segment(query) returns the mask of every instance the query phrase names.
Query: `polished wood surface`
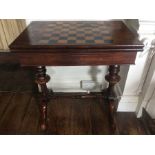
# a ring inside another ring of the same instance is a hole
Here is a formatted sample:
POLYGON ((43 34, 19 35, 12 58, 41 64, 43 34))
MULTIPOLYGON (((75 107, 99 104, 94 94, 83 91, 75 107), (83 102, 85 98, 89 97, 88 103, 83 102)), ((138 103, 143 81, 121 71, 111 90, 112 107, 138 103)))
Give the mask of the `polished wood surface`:
POLYGON ((18 59, 21 66, 55 66, 76 66, 101 65, 105 65, 124 64, 134 64, 137 52, 126 52, 128 53, 122 52, 113 52, 115 53, 107 52, 102 52, 90 53, 86 51, 82 53, 78 53, 80 52, 74 54, 71 52, 70 54, 69 52, 64 54, 63 52, 57 53, 31 53, 31 54, 26 52, 24 53, 14 53, 18 59))
MULTIPOLYGON (((45 133, 40 130, 39 117, 39 112, 38 103, 37 103, 33 93, 24 92, 22 93, 4 92, 0 94, 0 134, 6 135, 11 134, 30 134, 41 135, 39 134, 60 135, 107 135, 111 134, 109 126, 109 122, 107 112, 107 108, 103 106, 106 105, 97 98, 87 98, 83 99, 81 98, 77 98, 77 95, 75 94, 60 95, 49 102, 48 109, 48 127, 45 133)), ((146 134, 138 119, 136 117, 134 113, 120 112, 121 113, 117 113, 117 126, 120 135, 137 135, 146 134)))
POLYGON ((41 96, 42 94, 41 99, 39 104, 40 108, 40 111, 42 116, 40 121, 41 125, 41 129, 44 130, 46 130, 47 126, 46 120, 47 116, 47 104, 50 99, 49 96, 49 91, 46 84, 50 79, 50 76, 46 74, 46 68, 44 66, 40 66, 38 67, 37 68, 36 78, 35 82, 39 85, 41 92, 41 96))
POLYGON ((99 21, 75 22, 71 21, 65 22, 55 22, 40 21, 36 22, 32 22, 25 30, 10 46, 10 50, 18 59, 21 65, 30 66, 42 65, 59 66, 69 66, 92 65, 97 65, 120 64, 134 64, 136 53, 143 50, 143 44, 138 40, 138 35, 130 31, 124 23, 120 21, 99 21), (70 44, 69 42, 52 43, 53 38, 56 42, 62 41, 61 38, 68 41, 70 37, 73 39, 70 44), (94 44, 93 42, 86 43, 91 38, 95 38, 94 44), (105 42, 106 38, 108 38, 112 41, 105 42), (75 42, 78 40, 83 42, 82 44, 75 42), (78 36, 78 34, 82 34, 84 33, 83 37, 78 36), (79 22, 82 26, 78 26, 79 22), (53 24, 53 27, 49 26, 53 24), (69 36, 74 35, 76 36, 69 36))
POLYGON ((119 75, 118 74, 120 70, 120 66, 118 65, 110 65, 108 70, 109 72, 110 73, 106 75, 105 78, 109 83, 109 85, 107 89, 107 93, 106 91, 107 95, 106 94, 107 98, 107 101, 109 105, 109 120, 112 125, 111 124, 112 131, 116 132, 117 134, 116 116, 115 118, 116 114, 118 105, 118 99, 116 94, 115 93, 115 86, 120 80, 121 79, 119 75))
MULTIPOLYGON (((34 95, 33 91, 33 87, 32 76, 34 71, 27 68, 21 68, 18 66, 10 64, 0 65, 0 115, 0 134, 44 134, 40 129, 39 122, 39 112, 38 103, 34 95)), ((107 111, 106 102, 103 102, 102 95, 97 93, 93 95, 88 95, 81 93, 58 93, 52 98, 48 105, 48 129, 46 133, 49 134, 61 135, 66 134, 68 135, 73 134, 85 135, 89 134, 99 135, 106 134, 110 134, 109 123, 107 111)), ((144 130, 139 121, 136 117, 134 113, 120 112, 122 113, 117 113, 117 127, 119 130, 119 134, 146 134, 145 130, 144 130)))
POLYGON ((45 49, 44 51, 45 53, 46 49, 53 48, 63 48, 61 49, 68 48, 75 48, 80 49, 78 48, 91 49, 95 48, 108 49, 127 49, 134 50, 141 49, 143 46, 141 42, 138 39, 137 35, 132 33, 123 22, 119 21, 52 21, 35 21, 30 24, 25 30, 10 46, 11 49, 34 49, 38 48, 45 49))

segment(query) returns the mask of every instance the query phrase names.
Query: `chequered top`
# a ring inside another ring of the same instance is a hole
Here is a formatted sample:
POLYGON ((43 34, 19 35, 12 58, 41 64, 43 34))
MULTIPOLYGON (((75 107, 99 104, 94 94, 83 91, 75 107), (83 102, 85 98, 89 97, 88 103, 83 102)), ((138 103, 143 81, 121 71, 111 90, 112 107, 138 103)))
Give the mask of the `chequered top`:
MULTIPOLYGON (((111 34, 107 31, 106 26, 99 22, 52 22, 54 23, 50 23, 42 30, 41 31, 42 35, 37 42, 39 44, 46 44, 50 45, 55 44, 103 44, 107 43, 108 44, 113 42, 112 39, 111 34)), ((32 34, 31 32, 31 37, 34 37, 41 32, 39 26, 38 29, 35 29, 32 34)))
POLYGON ((57 47, 66 48, 74 47, 79 48, 90 48, 94 47, 101 48, 105 48, 110 47, 115 48, 115 46, 118 48, 125 47, 129 48, 129 45, 133 46, 137 45, 141 44, 137 38, 131 32, 121 21, 35 21, 30 24, 19 36, 10 46, 11 49, 24 48, 53 48, 57 47))

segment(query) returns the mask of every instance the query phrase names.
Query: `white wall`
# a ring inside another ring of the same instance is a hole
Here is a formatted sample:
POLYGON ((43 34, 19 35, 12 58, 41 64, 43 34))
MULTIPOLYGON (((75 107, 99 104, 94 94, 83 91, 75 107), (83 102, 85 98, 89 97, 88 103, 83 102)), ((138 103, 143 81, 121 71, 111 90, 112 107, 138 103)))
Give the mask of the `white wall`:
MULTIPOLYGON (((145 50, 142 55, 146 60, 144 63, 144 67, 142 77, 141 75, 141 80, 139 88, 139 95, 138 104, 136 110, 137 116, 140 117, 142 113, 142 109, 143 107, 147 109, 148 110, 149 108, 149 112, 155 119, 155 113, 153 116, 154 111, 153 110, 153 105, 154 105, 152 101, 153 91, 155 88, 154 68, 155 64, 154 56, 153 55, 155 50, 154 46, 155 48, 155 21, 146 21, 143 20, 139 23, 141 24, 141 28, 139 29, 139 33, 141 33, 141 38, 143 38, 145 45, 145 50)), ((154 101, 155 103, 155 100, 154 101)), ((155 109, 155 106, 154 107, 155 109)))
POLYGON ((155 31, 154 32, 155 28, 151 25, 155 22, 151 21, 153 22, 139 20, 139 22, 138 24, 134 23, 131 21, 131 23, 128 23, 129 27, 132 27, 132 30, 137 30, 139 35, 140 40, 142 40, 143 41, 145 46, 144 51, 137 54, 135 65, 130 65, 129 70, 124 88, 120 102, 118 107, 118 111, 135 111, 140 115, 139 111, 141 103, 142 103, 141 98, 142 94, 141 94, 148 69, 149 58, 148 58, 150 55, 151 42, 153 38, 152 35, 155 31))
POLYGON ((139 118, 141 115, 143 106, 146 109, 153 119, 154 117, 155 119, 155 54, 153 57, 149 57, 151 60, 151 62, 149 66, 146 78, 140 94, 139 101, 139 105, 137 110, 138 116, 139 118))
POLYGON ((95 81, 92 79, 96 78, 96 82, 95 80, 96 85, 95 89, 91 91, 100 91, 101 88, 103 83, 105 83, 104 76, 106 74, 107 68, 104 66, 81 66, 83 67, 77 66, 72 66, 66 67, 62 66, 64 67, 48 67, 47 69, 47 73, 50 74, 51 78, 51 80, 48 84, 48 87, 53 89, 54 91, 59 92, 78 92, 87 91, 81 89, 80 84, 81 80, 91 80, 95 81))

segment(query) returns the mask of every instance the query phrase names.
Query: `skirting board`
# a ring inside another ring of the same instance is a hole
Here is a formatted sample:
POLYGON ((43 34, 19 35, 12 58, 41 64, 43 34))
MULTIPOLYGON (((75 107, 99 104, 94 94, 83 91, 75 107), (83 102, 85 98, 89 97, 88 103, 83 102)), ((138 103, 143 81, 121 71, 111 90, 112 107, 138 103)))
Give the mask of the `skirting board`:
POLYGON ((117 111, 130 112, 135 112, 138 104, 138 98, 140 97, 136 96, 122 96, 120 101, 118 107, 117 111))
POLYGON ((123 92, 119 84, 117 84, 115 88, 116 93, 120 100, 119 99, 119 103, 117 111, 124 112, 135 112, 138 104, 139 98, 139 96, 137 95, 123 95, 123 92))

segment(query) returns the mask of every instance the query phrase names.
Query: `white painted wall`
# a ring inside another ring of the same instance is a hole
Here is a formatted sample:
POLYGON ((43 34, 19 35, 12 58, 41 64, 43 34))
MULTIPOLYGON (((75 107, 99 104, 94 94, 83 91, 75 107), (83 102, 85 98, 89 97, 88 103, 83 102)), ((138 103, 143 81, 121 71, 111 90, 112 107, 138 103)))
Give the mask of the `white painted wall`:
POLYGON ((155 109, 153 102, 155 103, 155 101, 153 98, 153 92, 155 88, 155 78, 154 73, 155 59, 153 55, 154 55, 155 47, 155 21, 141 21, 141 29, 138 31, 142 34, 141 37, 144 38, 144 42, 146 46, 145 51, 143 52, 146 59, 145 64, 141 78, 141 80, 139 88, 139 95, 138 104, 136 110, 137 116, 140 117, 142 113, 142 109, 143 107, 147 110, 149 110, 149 112, 155 119, 155 114, 153 110, 153 105, 155 109))
POLYGON ((152 57, 152 49, 154 45, 153 46, 152 41, 155 37, 155 21, 148 21, 140 20, 139 22, 139 26, 138 31, 140 39, 141 40, 144 42, 145 47, 143 52, 142 53, 138 53, 136 60, 136 65, 132 66, 133 65, 130 66, 129 71, 126 82, 123 94, 119 106, 121 110, 125 111, 129 111, 129 107, 131 108, 130 110, 132 111, 136 111, 136 112, 139 118, 141 115, 141 113, 142 105, 146 104, 146 92, 144 91, 150 85, 146 84, 146 79, 148 76, 148 72, 152 57), (144 85, 146 85, 145 88, 144 90, 144 85), (125 105, 127 104, 128 106, 125 105), (145 97, 145 101, 144 99, 145 97))
POLYGON ((141 78, 143 74, 144 66, 145 68, 145 63, 147 56, 147 54, 141 57, 142 53, 138 53, 136 58, 135 65, 130 65, 127 77, 125 84, 123 94, 122 92, 122 97, 119 104, 118 109, 118 111, 133 111, 133 113, 136 109, 138 104, 140 90, 141 78))
POLYGON ((149 64, 149 68, 147 74, 144 84, 142 88, 142 90, 140 94, 139 101, 139 105, 137 110, 138 116, 139 118, 141 115, 143 106, 146 109, 153 119, 154 117, 155 119, 155 54, 152 58, 151 56, 151 63, 149 64))
POLYGON ((120 102, 118 107, 118 111, 136 111, 139 115, 140 117, 140 113, 138 113, 142 102, 140 97, 145 95, 141 93, 143 88, 144 81, 145 81, 148 69, 149 60, 151 44, 152 40, 154 37, 155 27, 151 25, 155 23, 153 20, 152 22, 148 21, 139 20, 138 24, 134 23, 128 23, 130 28, 131 26, 133 30, 137 30, 139 35, 140 41, 141 39, 144 43, 145 47, 143 52, 137 54, 135 65, 130 65, 129 70, 124 88, 120 102))

